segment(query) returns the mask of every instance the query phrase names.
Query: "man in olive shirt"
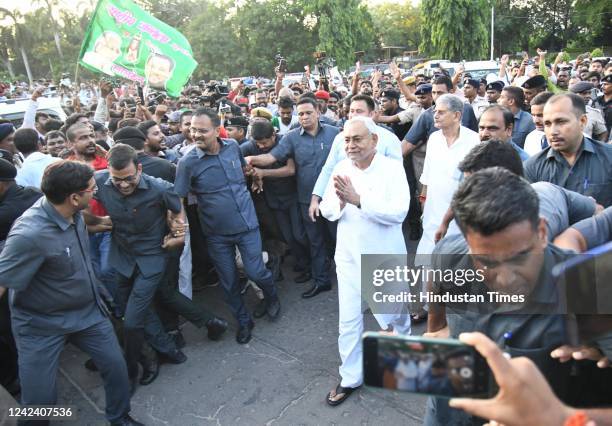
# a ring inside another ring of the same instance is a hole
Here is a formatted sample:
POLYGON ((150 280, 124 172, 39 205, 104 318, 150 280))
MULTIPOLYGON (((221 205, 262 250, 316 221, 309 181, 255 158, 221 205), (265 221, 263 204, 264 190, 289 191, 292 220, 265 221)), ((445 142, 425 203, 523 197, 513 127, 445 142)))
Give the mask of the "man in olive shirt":
POLYGON ((114 425, 141 425, 129 417, 130 405, 129 385, 126 365, 111 323, 107 317, 106 308, 99 295, 88 248, 89 244, 85 224, 80 212, 87 207, 96 188, 92 169, 84 164, 67 161, 59 161, 49 166, 43 176, 41 188, 46 196, 39 200, 17 220, 10 232, 0 258, 0 296, 9 287, 12 325, 19 353, 19 374, 22 388, 21 401, 23 405, 48 405, 57 403, 56 381, 60 355, 65 344, 70 342, 89 354, 98 366, 105 384, 106 402, 106 418, 114 425))

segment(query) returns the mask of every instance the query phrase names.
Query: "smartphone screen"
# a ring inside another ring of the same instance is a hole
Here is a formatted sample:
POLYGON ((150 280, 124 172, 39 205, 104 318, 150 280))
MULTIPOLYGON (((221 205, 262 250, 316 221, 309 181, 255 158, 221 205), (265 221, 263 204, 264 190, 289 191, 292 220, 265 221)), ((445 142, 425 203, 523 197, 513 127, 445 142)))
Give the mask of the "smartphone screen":
POLYGON ((612 276, 612 241, 584 253, 576 255, 567 261, 559 264, 553 268, 552 273, 557 285, 565 288, 565 303, 567 310, 569 341, 572 345, 586 344, 612 332, 612 288, 609 277, 612 276))
POLYGON ((371 386, 394 390, 446 397, 459 397, 486 398, 495 394, 493 376, 484 358, 472 347, 453 339, 435 339, 407 336, 393 336, 376 333, 365 333, 363 340, 364 380, 366 386, 371 386))

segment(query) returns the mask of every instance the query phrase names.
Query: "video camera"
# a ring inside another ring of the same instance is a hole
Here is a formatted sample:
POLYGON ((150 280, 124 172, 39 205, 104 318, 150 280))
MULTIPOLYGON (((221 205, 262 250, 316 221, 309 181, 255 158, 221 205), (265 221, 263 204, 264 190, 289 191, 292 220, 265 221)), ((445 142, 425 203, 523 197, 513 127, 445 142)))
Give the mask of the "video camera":
POLYGON ((313 56, 315 59, 315 67, 318 73, 321 80, 327 80, 328 78, 329 70, 335 66, 335 60, 332 58, 328 58, 325 50, 320 52, 314 52, 313 56))
POLYGON ((288 69, 287 62, 285 58, 279 53, 277 54, 276 54, 274 59, 277 62, 277 66, 278 72, 282 73, 286 73, 288 69))

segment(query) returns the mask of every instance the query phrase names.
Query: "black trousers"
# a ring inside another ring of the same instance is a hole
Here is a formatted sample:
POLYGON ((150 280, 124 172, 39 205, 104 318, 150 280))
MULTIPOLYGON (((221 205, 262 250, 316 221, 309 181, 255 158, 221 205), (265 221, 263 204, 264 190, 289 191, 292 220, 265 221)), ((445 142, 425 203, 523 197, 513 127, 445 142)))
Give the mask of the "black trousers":
POLYGON ((190 227, 190 243, 192 251, 192 268, 193 274, 203 278, 206 277, 213 265, 209 255, 207 246, 200 222, 199 216, 197 210, 197 205, 187 205, 185 209, 190 227))
POLYGON ((166 331, 174 330, 178 328, 180 315, 199 328, 203 327, 207 321, 215 317, 207 309, 188 298, 178 291, 178 287, 180 258, 182 250, 178 249, 170 252, 167 266, 164 275, 158 288, 155 300, 158 308, 158 313, 162 322, 163 326, 166 331))
POLYGON ((18 358, 16 344, 12 333, 11 326, 10 312, 8 302, 8 292, 6 292, 0 299, 0 386, 7 387, 18 378, 18 358))

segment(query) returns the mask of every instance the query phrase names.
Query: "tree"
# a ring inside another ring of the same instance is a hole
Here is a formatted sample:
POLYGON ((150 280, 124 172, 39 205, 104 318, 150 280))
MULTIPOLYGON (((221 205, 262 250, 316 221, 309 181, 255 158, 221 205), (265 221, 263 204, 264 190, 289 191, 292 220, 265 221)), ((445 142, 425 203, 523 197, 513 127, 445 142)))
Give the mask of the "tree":
POLYGON ((306 15, 301 4, 282 0, 271 0, 264 2, 249 0, 238 8, 231 22, 238 39, 241 51, 238 62, 247 75, 271 75, 276 65, 274 57, 278 53, 285 57, 290 71, 301 71, 305 65, 310 62, 318 41, 317 34, 305 24, 306 15))
POLYGON ((375 32, 378 36, 378 40, 381 45, 390 46, 402 46, 409 50, 417 50, 420 43, 420 29, 421 23, 419 9, 408 2, 400 4, 392 3, 382 3, 375 6, 370 9, 374 24, 375 32))
POLYGON ((316 17, 316 23, 313 29, 319 35, 319 42, 316 50, 324 51, 330 56, 336 59, 339 68, 346 69, 354 63, 354 52, 361 50, 370 50, 375 47, 374 26, 372 18, 365 5, 361 5, 361 0, 304 0, 304 9, 316 17))
POLYGON ((422 0, 421 5, 421 20, 424 24, 421 28, 421 45, 420 50, 433 57, 443 59, 460 60, 481 59, 486 56, 489 45, 487 27, 489 23, 488 13, 489 6, 486 0, 422 0))
POLYGON ((53 16, 53 7, 57 5, 57 0, 35 0, 38 4, 42 3, 46 6, 47 16, 53 30, 54 41, 58 54, 63 61, 63 54, 60 40, 59 27, 53 16))
POLYGON ((18 22, 18 12, 14 13, 4 8, 0 8, 0 15, 4 18, 8 17, 13 21, 15 34, 14 32, 15 47, 20 51, 22 58, 30 84, 33 84, 33 78, 28 59, 26 45, 31 45, 29 42, 31 39, 29 31, 25 31, 23 25, 18 22))
POLYGON ((610 35, 612 32, 612 23, 609 0, 577 0, 572 11, 572 22, 575 26, 574 36, 572 38, 572 44, 582 47, 593 46, 605 46, 610 44, 610 35))
POLYGON ((523 51, 529 51, 530 35, 533 32, 531 27, 532 23, 527 17, 530 13, 527 9, 519 7, 514 0, 496 0, 494 4, 495 8, 494 43, 494 56, 500 57, 504 54, 513 54, 523 51), (520 28, 519 32, 516 28, 520 28))
POLYGON ((142 3, 143 8, 165 23, 175 28, 181 28, 192 18, 194 14, 200 11, 200 2, 196 2, 195 0, 144 0, 142 3))
POLYGON ((8 72, 10 79, 13 80, 15 79, 15 74, 12 63, 12 57, 15 50, 15 38, 14 40, 12 29, 8 27, 2 27, 0 30, 0 59, 3 65, 8 72))
POLYGON ((517 0, 515 4, 525 10, 527 19, 523 19, 518 25, 527 26, 530 36, 530 45, 532 48, 539 47, 551 51, 558 51, 562 49, 567 45, 568 37, 574 31, 571 31, 572 24, 570 18, 574 0, 517 0))
POLYGON ((242 70, 236 66, 237 62, 241 61, 240 56, 241 51, 236 34, 232 30, 230 20, 226 18, 227 5, 222 3, 218 5, 205 1, 199 3, 198 9, 200 13, 193 17, 184 28, 183 33, 190 42, 198 66, 194 73, 194 79, 202 79, 221 78, 231 75, 236 75, 235 71, 242 70))

